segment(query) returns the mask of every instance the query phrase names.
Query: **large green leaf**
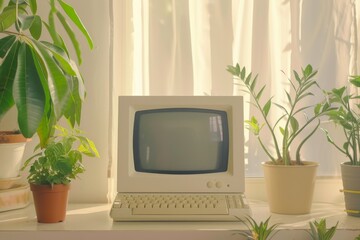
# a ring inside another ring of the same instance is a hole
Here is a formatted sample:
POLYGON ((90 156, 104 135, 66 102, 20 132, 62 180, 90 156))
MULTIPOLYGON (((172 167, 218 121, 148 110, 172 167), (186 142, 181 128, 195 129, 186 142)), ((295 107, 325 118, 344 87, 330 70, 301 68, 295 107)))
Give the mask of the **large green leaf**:
POLYGON ((58 62, 61 67, 66 73, 67 74, 72 76, 76 76, 77 74, 74 68, 77 68, 75 64, 74 66, 73 64, 66 53, 63 49, 51 43, 47 42, 42 42, 42 43, 53 55, 58 62))
POLYGON ((49 138, 53 135, 54 131, 54 127, 56 123, 56 120, 54 112, 53 113, 52 108, 51 108, 47 110, 49 111, 44 112, 43 118, 39 125, 38 130, 37 128, 37 133, 39 137, 40 141, 40 145, 41 147, 45 147, 49 138))
POLYGON ((71 60, 70 59, 71 66, 72 64, 74 71, 75 69, 76 74, 74 78, 77 82, 78 88, 78 93, 81 100, 82 101, 84 101, 86 96, 86 91, 83 78, 76 64, 71 60))
POLYGON ((23 15, 19 15, 18 18, 18 22, 20 23, 20 27, 22 31, 24 31, 30 28, 33 22, 35 17, 31 15, 32 16, 23 15))
POLYGON ((35 14, 34 19, 31 26, 29 30, 31 34, 32 37, 37 40, 40 38, 42 31, 42 21, 40 16, 36 15, 35 14))
POLYGON ((18 52, 19 44, 18 42, 15 42, 12 46, 9 52, 3 62, 0 66, 0 119, 14 104, 13 95, 12 91, 14 78, 16 72, 17 60, 17 56, 18 52))
POLYGON ((10 6, 12 7, 7 7, 0 15, 0 32, 2 32, 4 31, 14 24, 16 19, 16 7, 14 6, 10 6))
POLYGON ((71 97, 68 99, 68 103, 64 111, 64 115, 69 121, 72 127, 74 127, 76 122, 76 124, 80 125, 81 116, 82 102, 82 101, 79 94, 79 82, 77 78, 75 77, 68 77, 68 84, 70 89, 71 89, 70 93, 71 97))
POLYGON ((37 12, 37 0, 28 0, 30 8, 34 16, 37 12))
POLYGON ((30 138, 35 134, 39 124, 40 124, 44 112, 45 100, 45 95, 38 72, 37 71, 32 54, 31 47, 25 43, 21 43, 19 50, 18 57, 18 65, 16 73, 14 80, 13 88, 13 92, 14 100, 18 110, 18 121, 19 127, 21 131, 24 136, 30 138))
POLYGON ((64 49, 66 49, 66 47, 60 36, 57 31, 55 23, 54 14, 54 13, 56 9, 49 11, 48 22, 48 23, 43 22, 46 27, 55 45, 57 45, 63 48, 64 49))
MULTIPOLYGON (((58 45, 57 46, 62 48, 66 53, 69 57, 69 52, 68 52, 66 44, 62 38, 57 32, 55 28, 55 25, 53 26, 50 24, 45 23, 47 22, 43 22, 44 25, 48 31, 54 43, 54 45, 58 45)), ((54 23, 53 16, 53 14, 49 14, 49 23, 55 24, 54 23), (50 21, 50 19, 52 19, 51 22, 50 21), (50 17, 51 16, 53 17, 50 17)))
POLYGON ((80 18, 73 7, 66 3, 62 0, 59 0, 60 5, 75 25, 76 25, 86 38, 88 42, 90 49, 93 49, 93 42, 87 30, 83 24, 80 18))
POLYGON ((80 65, 82 62, 80 45, 72 28, 67 22, 64 16, 59 12, 56 13, 56 14, 59 20, 62 24, 69 37, 72 44, 76 53, 77 58, 80 65))
MULTIPOLYGON (((53 127, 56 123, 55 112, 54 114, 51 98, 50 92, 49 91, 45 91, 46 100, 45 103, 45 107, 43 117, 38 127, 37 132, 38 135, 40 140, 40 147, 45 147, 46 144, 49 138, 53 135, 54 131, 53 127)), ((48 89, 48 83, 46 75, 46 69, 40 57, 33 50, 33 56, 35 64, 41 80, 44 89, 48 89)))
POLYGON ((67 79, 50 52, 48 50, 46 46, 40 42, 36 41, 32 41, 34 49, 41 60, 46 70, 47 75, 48 87, 45 91, 49 91, 54 109, 54 112, 57 120, 60 119, 63 114, 65 108, 68 101, 69 95, 69 88, 67 83, 67 79))
POLYGON ((0 58, 4 58, 7 53, 9 50, 11 46, 12 46, 16 39, 16 37, 12 35, 10 35, 5 37, 1 39, 0 40, 0 58))
POLYGON ((42 42, 48 49, 53 55, 56 59, 59 65, 64 71, 68 75, 67 77, 69 89, 70 97, 68 98, 68 102, 64 110, 64 115, 70 122, 73 127, 75 126, 75 123, 80 124, 81 112, 82 102, 85 97, 85 90, 82 78, 80 73, 75 63, 67 57, 66 53, 60 48, 50 43, 46 42, 42 42))

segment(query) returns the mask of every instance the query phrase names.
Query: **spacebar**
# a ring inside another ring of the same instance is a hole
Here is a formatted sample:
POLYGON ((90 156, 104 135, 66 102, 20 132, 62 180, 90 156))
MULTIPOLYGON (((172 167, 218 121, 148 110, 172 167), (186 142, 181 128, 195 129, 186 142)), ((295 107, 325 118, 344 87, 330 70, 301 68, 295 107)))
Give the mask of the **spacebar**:
POLYGON ((228 212, 227 208, 133 208, 132 211, 133 215, 209 215, 214 214, 221 215, 228 214, 228 212))

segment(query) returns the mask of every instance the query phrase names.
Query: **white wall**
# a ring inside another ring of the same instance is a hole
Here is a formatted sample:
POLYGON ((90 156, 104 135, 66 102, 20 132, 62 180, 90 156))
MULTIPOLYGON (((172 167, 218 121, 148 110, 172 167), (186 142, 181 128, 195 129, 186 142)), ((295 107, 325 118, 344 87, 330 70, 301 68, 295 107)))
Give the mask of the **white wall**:
POLYGON ((85 80, 85 84, 87 91, 87 99, 83 106, 83 111, 81 124, 81 128, 86 132, 88 137, 95 141, 101 157, 100 159, 90 158, 85 160, 86 172, 82 175, 80 180, 74 181, 70 195, 70 200, 74 202, 103 202, 107 201, 108 184, 107 179, 108 151, 108 143, 109 99, 109 86, 110 78, 109 74, 110 44, 110 33, 109 0, 67 0, 78 12, 94 41, 94 51, 89 51, 84 38, 81 39, 83 50, 83 63, 80 68, 80 70, 85 80))

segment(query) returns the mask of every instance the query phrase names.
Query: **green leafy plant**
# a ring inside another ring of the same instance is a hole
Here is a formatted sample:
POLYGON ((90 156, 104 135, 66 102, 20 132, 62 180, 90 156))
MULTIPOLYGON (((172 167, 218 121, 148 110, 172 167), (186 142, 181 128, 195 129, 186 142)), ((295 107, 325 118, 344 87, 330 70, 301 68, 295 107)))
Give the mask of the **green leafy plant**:
MULTIPOLYGON (((336 88, 326 93, 329 103, 335 106, 337 108, 330 110, 332 111, 327 112, 327 116, 337 125, 341 126, 345 137, 345 141, 341 146, 333 140, 327 130, 323 129, 326 134, 328 142, 335 146, 340 152, 346 155, 352 165, 360 165, 360 109, 360 105, 357 101, 360 99, 360 95, 349 93, 348 87, 344 86, 340 88, 336 88)), ((360 86, 360 76, 353 76, 350 80, 350 84, 358 89, 360 86)))
POLYGON ((19 129, 24 136, 28 138, 32 137, 36 132, 39 137, 41 145, 44 146, 53 133, 53 127, 61 117, 65 117, 73 127, 80 124, 81 108, 85 95, 83 80, 76 63, 72 60, 64 37, 59 34, 58 25, 62 26, 76 53, 78 64, 81 64, 81 50, 73 26, 85 37, 90 48, 93 49, 93 41, 74 8, 63 0, 38 1, 34 0, 5 0, 0 0, 0 89, 0 120, 13 106, 17 109, 19 129), (49 4, 49 12, 46 20, 38 14, 38 4, 49 4), (42 38, 45 28, 51 37, 49 40, 42 38))
POLYGON ((326 225, 326 219, 320 219, 320 221, 317 221, 309 222, 310 228, 310 234, 312 239, 315 240, 328 240, 332 239, 336 231, 338 223, 334 226, 328 229, 326 225))
POLYGON ((319 86, 314 78, 318 71, 314 71, 311 65, 307 65, 302 71, 300 76, 295 70, 293 73, 295 80, 288 78, 293 95, 289 91, 285 91, 287 98, 287 104, 273 103, 273 96, 263 102, 262 95, 267 85, 263 85, 259 90, 257 87, 257 75, 253 78, 251 71, 247 76, 245 67, 241 68, 238 63, 236 66, 228 66, 227 71, 239 80, 236 84, 243 86, 243 91, 249 93, 254 102, 254 106, 258 109, 265 123, 260 123, 256 117, 252 116, 250 120, 245 121, 249 130, 256 136, 261 146, 267 155, 271 160, 273 164, 290 165, 294 164, 301 165, 300 151, 305 142, 316 132, 320 124, 319 117, 331 110, 330 105, 326 102, 308 106, 304 106, 301 102, 314 94, 310 91, 312 87, 319 86), (268 146, 262 141, 261 134, 264 126, 266 126, 270 132, 275 149, 275 153, 271 153, 268 146), (308 128, 312 128, 310 132, 301 140, 296 149, 295 162, 291 159, 290 150, 294 144, 294 140, 299 137, 302 132, 308 128), (273 126, 268 117, 273 105, 279 108, 283 112, 273 126), (306 115, 305 110, 309 108, 313 108, 313 116, 306 115), (280 135, 276 135, 276 131, 280 131, 280 135), (302 124, 299 118, 303 118, 302 124), (284 125, 280 126, 283 121, 284 125), (316 124, 310 124, 314 122, 316 124))
POLYGON ((275 230, 278 225, 279 224, 269 225, 270 218, 272 217, 267 218, 264 222, 262 221, 258 224, 254 219, 250 217, 246 217, 246 221, 243 221, 246 226, 249 230, 250 231, 250 235, 245 233, 240 233, 240 235, 242 235, 248 238, 248 239, 259 240, 270 240, 275 234, 275 230))
POLYGON ((354 239, 355 240, 360 240, 360 235, 354 239))
POLYGON ((45 147, 41 148, 39 144, 35 150, 40 150, 40 151, 25 161, 23 168, 24 169, 31 164, 29 171, 28 181, 33 184, 42 185, 67 184, 69 183, 85 170, 82 161, 83 155, 94 157, 99 157, 99 154, 93 142, 82 135, 81 131, 74 129, 70 131, 60 126, 55 126, 59 133, 59 134, 50 138, 45 147))

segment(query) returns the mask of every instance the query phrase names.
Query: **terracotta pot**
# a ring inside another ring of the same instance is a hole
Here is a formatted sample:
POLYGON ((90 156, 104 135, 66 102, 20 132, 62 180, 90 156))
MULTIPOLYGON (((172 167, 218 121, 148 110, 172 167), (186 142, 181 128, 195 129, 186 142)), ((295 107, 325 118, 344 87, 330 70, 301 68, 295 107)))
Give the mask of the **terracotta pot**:
POLYGON ((319 163, 311 162, 303 162, 305 165, 293 165, 289 166, 281 165, 275 165, 268 162, 262 164, 264 172, 265 183, 269 206, 271 212, 281 214, 306 214, 310 212, 311 208, 317 169, 319 163))
POLYGON ((350 163, 346 162, 341 164, 341 172, 342 176, 343 188, 345 204, 346 211, 349 216, 360 217, 360 166, 352 165, 350 163))
POLYGON ((67 204, 68 200, 68 192, 71 185, 65 185, 61 184, 50 186, 52 185, 40 185, 30 184, 30 188, 33 194, 34 203, 38 222, 41 223, 52 223, 61 222, 65 220, 67 204))
POLYGON ((25 138, 22 134, 17 133, 8 131, 0 131, 0 179, 6 179, 18 177, 23 155, 25 148, 26 142, 30 140, 25 138))

